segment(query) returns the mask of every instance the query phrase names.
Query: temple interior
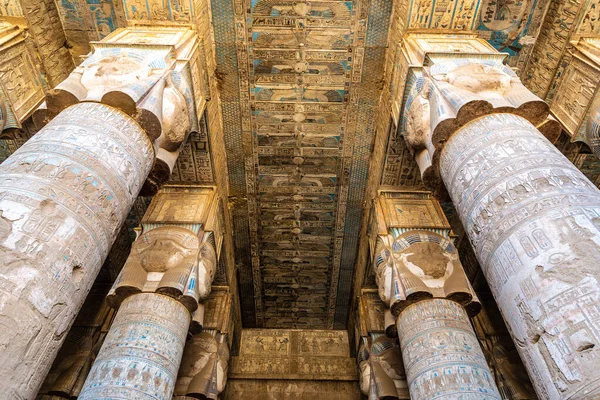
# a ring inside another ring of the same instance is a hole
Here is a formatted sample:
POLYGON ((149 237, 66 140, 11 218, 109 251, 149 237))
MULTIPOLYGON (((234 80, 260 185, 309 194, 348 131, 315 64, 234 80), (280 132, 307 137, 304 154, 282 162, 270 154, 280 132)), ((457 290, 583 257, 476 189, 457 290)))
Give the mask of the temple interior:
POLYGON ((178 400, 541 399, 600 399, 600 4, 599 0, 1 0, 0 9, 0 400, 178 400))

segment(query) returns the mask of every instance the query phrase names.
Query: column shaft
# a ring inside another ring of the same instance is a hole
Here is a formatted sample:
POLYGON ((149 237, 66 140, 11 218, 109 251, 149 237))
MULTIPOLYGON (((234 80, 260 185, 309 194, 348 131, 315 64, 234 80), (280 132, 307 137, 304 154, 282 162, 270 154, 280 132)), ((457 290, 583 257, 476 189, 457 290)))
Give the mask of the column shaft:
POLYGON ((178 301, 170 297, 155 293, 139 293, 124 300, 79 396, 79 400, 102 399, 109 399, 170 400, 173 393, 191 318, 189 310, 178 301))
POLYGON ((462 306, 450 300, 442 299, 431 299, 418 302, 409 306, 400 313, 397 323, 402 355, 407 377, 411 399, 415 400, 428 399, 501 399, 468 317, 462 306))
POLYGON ((145 133, 136 122, 124 113, 106 105, 94 103, 83 103, 72 106, 60 114, 0 166, 0 386, 8 399, 30 399, 34 397, 89 290, 131 206, 152 166, 153 148, 145 133))
POLYGON ((442 151, 440 166, 442 177, 468 234, 488 282, 534 384, 539 397, 546 399, 579 399, 600 397, 600 261, 600 191, 526 120, 513 114, 491 114, 473 121, 458 130, 448 141, 442 151))

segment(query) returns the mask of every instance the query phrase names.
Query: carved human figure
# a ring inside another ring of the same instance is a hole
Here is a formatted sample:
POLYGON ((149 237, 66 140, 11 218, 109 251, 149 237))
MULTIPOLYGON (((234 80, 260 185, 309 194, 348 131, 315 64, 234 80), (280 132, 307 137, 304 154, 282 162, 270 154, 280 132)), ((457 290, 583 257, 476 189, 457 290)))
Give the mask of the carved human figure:
POLYGON ((201 398, 206 399, 217 400, 219 395, 224 389, 227 381, 227 377, 229 357, 229 348, 226 335, 216 334, 216 338, 213 334, 206 332, 202 332, 195 335, 187 342, 178 376, 173 399, 201 398))
POLYGON ((375 265, 376 277, 381 298, 396 316, 408 305, 421 299, 437 297, 453 299, 473 311, 480 309, 480 305, 474 297, 474 292, 465 274, 456 249, 449 239, 432 232, 423 230, 411 230, 399 236, 392 241, 392 237, 379 237, 376 251, 377 257, 375 265))
POLYGON ((363 338, 363 343, 360 348, 358 354, 358 359, 360 379, 360 387, 363 394, 374 400, 385 399, 401 399, 405 398, 407 387, 406 378, 398 341, 394 338, 390 338, 383 335, 375 335, 375 337, 363 338))
POLYGON ((458 398, 481 399, 502 399, 497 388, 464 307, 454 301, 443 299, 427 299, 412 304, 403 310, 398 317, 397 324, 402 356, 404 362, 411 399, 458 398))
POLYGON ((131 254, 107 297, 107 301, 112 307, 117 308, 124 298, 135 293, 144 292, 155 292, 167 295, 179 300, 192 312, 197 310, 199 301, 206 299, 210 293, 216 267, 216 253, 209 242, 201 242, 197 235, 187 229, 173 226, 162 226, 143 233, 133 244, 131 254))
POLYGON ((64 111, 0 165, 0 299, 0 384, 8 398, 33 398, 40 386, 74 319, 151 167, 154 157, 152 143, 137 123, 123 112, 103 104, 84 103, 72 106, 64 111))

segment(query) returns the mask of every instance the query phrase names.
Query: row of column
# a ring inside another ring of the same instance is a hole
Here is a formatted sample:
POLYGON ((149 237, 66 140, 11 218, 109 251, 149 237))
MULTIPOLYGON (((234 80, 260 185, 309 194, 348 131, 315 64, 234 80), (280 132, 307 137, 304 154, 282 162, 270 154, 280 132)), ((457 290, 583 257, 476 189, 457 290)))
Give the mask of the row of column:
MULTIPOLYGON (((196 32, 187 28, 174 28, 165 33, 132 27, 115 31, 101 42, 92 44, 93 51, 65 80, 50 91, 45 104, 34 113, 48 124, 0 165, 0 384, 6 397, 12 399, 34 398, 92 285, 139 191, 152 195, 167 180, 183 144, 191 131, 197 129, 196 101, 200 101, 200 92, 194 93, 198 71, 191 68, 191 61, 199 57, 196 32)), ((187 282, 181 280, 187 267, 189 276, 202 273, 199 255, 196 261, 186 257, 179 266, 153 265, 147 272, 144 285, 141 272, 147 265, 142 259, 124 269, 131 272, 117 296, 124 304, 116 319, 118 324, 110 333, 82 393, 82 398, 94 398, 95 394, 110 386, 107 371, 111 369, 112 382, 122 387, 123 376, 116 373, 125 361, 115 357, 119 349, 127 349, 129 362, 139 360, 138 366, 146 365, 131 382, 144 383, 138 390, 171 390, 176 377, 175 361, 180 355, 192 316, 204 294, 198 291, 199 275, 187 282), (147 342, 157 333, 180 345, 163 351, 157 347, 159 341, 147 342), (163 355, 155 364, 142 362, 150 353, 163 355), (148 368, 158 368, 163 374, 148 381, 148 368), (148 300, 156 307, 156 314, 144 314, 148 300), (166 275, 164 283, 153 281, 159 272, 166 275), (187 284, 189 293, 178 295, 181 285, 187 284), (130 332, 142 333, 139 338, 131 338, 130 332), (153 332, 150 336, 143 334, 143 328, 153 332)), ((192 243, 207 235, 189 231, 180 235, 192 243)), ((160 253, 166 242, 157 242, 155 250, 145 250, 144 254, 160 253)), ((207 245, 199 243, 196 252, 204 251, 207 245)), ((213 279, 202 275, 203 284, 213 279)))
MULTIPOLYGON (((473 50, 451 56, 440 56, 423 68, 411 67, 407 82, 403 124, 400 128, 417 160, 425 183, 442 199, 448 194, 455 207, 496 301, 539 397, 546 399, 583 399, 600 397, 600 371, 597 367, 600 352, 600 192, 583 174, 564 157, 542 133, 552 137, 556 121, 548 120, 548 106, 526 89, 512 70, 503 64, 505 55, 473 50)), ((486 44, 478 39, 465 39, 475 42, 483 48, 486 44)), ((449 43, 458 39, 448 38, 449 43)))

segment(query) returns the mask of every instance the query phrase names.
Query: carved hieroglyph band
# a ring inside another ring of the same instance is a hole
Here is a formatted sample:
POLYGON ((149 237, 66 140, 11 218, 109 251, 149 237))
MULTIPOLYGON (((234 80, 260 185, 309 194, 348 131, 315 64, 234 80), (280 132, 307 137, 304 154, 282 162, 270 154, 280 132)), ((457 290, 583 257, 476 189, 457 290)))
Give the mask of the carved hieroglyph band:
POLYGON ((156 293, 139 293, 124 300, 80 394, 79 399, 83 400, 116 398, 123 399, 154 400, 158 399, 167 400, 172 396, 191 318, 188 309, 176 299, 156 293))
POLYGON ((411 398, 416 400, 425 399, 501 399, 486 361, 472 327, 467 314, 461 305, 450 300, 442 299, 430 299, 409 305, 398 317, 397 323, 402 355, 407 376, 411 398))
POLYGON ((75 316, 79 310, 107 254, 151 167, 154 158, 152 145, 139 125, 127 115, 111 107, 95 103, 83 103, 72 106, 60 114, 0 166, 0 386, 10 399, 34 398, 75 316))
POLYGON ((600 191, 525 119, 512 114, 493 114, 479 118, 459 129, 444 146, 440 161, 442 177, 461 218, 495 298, 541 399, 579 399, 600 397, 600 370, 598 366, 600 345, 600 191))

